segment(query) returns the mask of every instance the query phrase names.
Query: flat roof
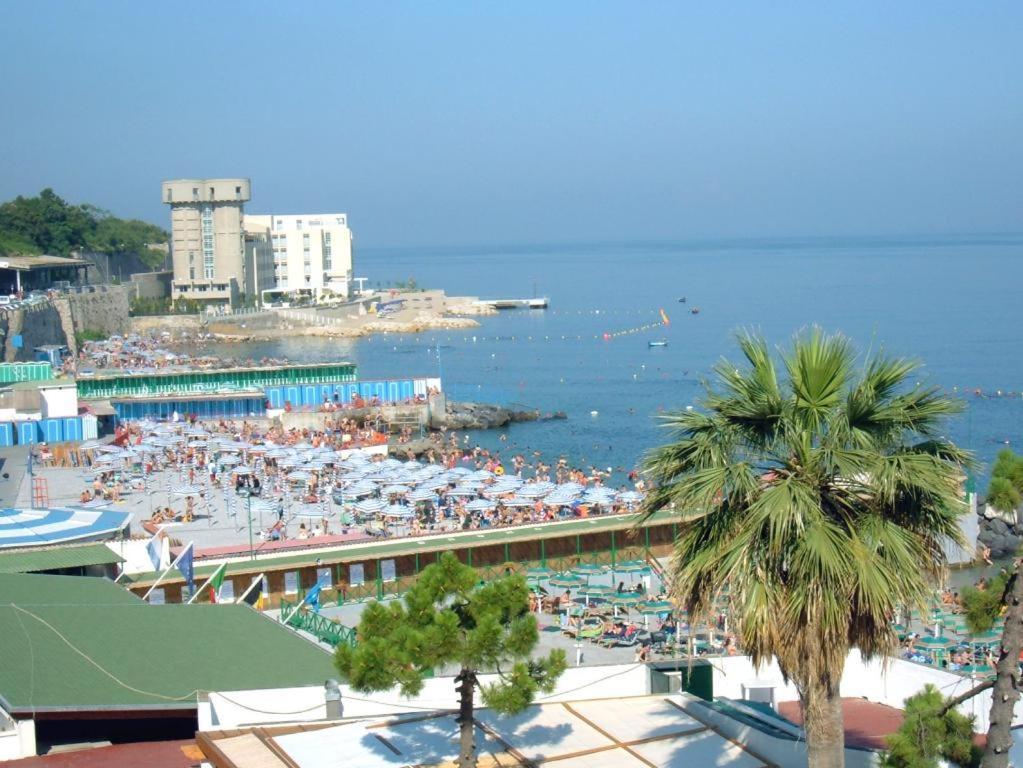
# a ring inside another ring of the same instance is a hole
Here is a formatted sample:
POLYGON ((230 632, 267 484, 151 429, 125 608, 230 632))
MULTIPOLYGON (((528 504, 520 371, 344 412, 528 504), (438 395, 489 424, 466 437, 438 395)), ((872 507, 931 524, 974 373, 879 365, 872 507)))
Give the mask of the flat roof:
POLYGON ((211 368, 172 367, 156 369, 101 369, 92 374, 78 378, 90 381, 98 381, 120 378, 130 378, 144 376, 168 376, 223 374, 263 372, 278 372, 286 370, 313 370, 344 366, 355 367, 356 363, 349 361, 338 361, 334 362, 308 363, 292 363, 274 366, 246 366, 211 368))
POLYGON ((124 562, 124 558, 102 543, 91 543, 80 545, 68 545, 17 550, 0 551, 0 573, 26 573, 98 565, 108 565, 124 562))
MULTIPOLYGON (((255 560, 249 559, 247 551, 241 561, 228 563, 227 574, 251 573, 265 569, 278 569, 289 566, 302 567, 318 565, 320 561, 332 563, 339 562, 359 562, 416 553, 429 553, 471 547, 555 538, 614 530, 632 530, 640 521, 639 512, 547 523, 530 524, 512 527, 444 533, 418 537, 404 537, 379 541, 353 543, 339 547, 317 548, 311 547, 298 554, 286 555, 260 555, 258 546, 255 560)), ((153 572, 124 577, 136 586, 150 583, 160 574, 153 572)), ((223 559, 217 559, 213 565, 196 565, 196 577, 212 575, 223 559)), ((640 527, 670 523, 669 513, 657 513, 640 527)), ((173 583, 176 579, 168 578, 163 583, 173 583)))
POLYGON ((11 548, 21 548, 37 545, 49 545, 74 541, 93 540, 111 536, 127 526, 132 518, 131 513, 101 508, 86 509, 82 508, 59 507, 43 509, 0 508, 0 550, 11 548))
MULTIPOLYGON (((771 763, 722 735, 686 711, 681 697, 657 695, 532 705, 517 716, 504 716, 488 709, 476 709, 477 737, 480 765, 526 766, 539 764, 577 768, 645 768, 652 765, 668 768, 690 768, 694 766, 716 766, 720 768, 763 768, 771 763)), ((306 729, 265 727, 197 733, 197 743, 215 768, 249 768, 279 766, 298 768, 327 768, 337 765, 341 754, 345 763, 366 768, 417 765, 451 765, 458 755, 458 726, 452 713, 434 715, 364 720, 306 729)))
POLYGON ((322 684, 325 679, 337 676, 329 653, 246 605, 149 605, 107 579, 18 574, 0 576, 0 637, 4 638, 4 662, 0 666, 0 704, 11 713, 163 710, 196 708, 198 695, 209 691, 322 684))
POLYGON ((30 271, 36 269, 55 267, 68 267, 87 266, 88 262, 77 258, 46 255, 13 255, 0 258, 0 269, 11 269, 19 271, 30 271))

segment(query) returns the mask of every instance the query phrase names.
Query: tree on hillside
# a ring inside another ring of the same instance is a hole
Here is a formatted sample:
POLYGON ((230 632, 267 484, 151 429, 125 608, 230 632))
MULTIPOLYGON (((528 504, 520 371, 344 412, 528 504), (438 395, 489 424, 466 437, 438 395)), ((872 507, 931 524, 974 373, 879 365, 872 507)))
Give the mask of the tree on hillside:
POLYGON ((51 189, 46 187, 37 197, 29 198, 19 196, 14 200, 0 205, 0 231, 32 244, 42 252, 47 254, 67 256, 71 250, 84 247, 97 226, 95 220, 85 208, 68 204, 51 189))
POLYGON ((149 246, 168 242, 168 233, 159 227, 142 221, 120 219, 109 212, 90 205, 73 205, 60 198, 52 189, 46 188, 36 197, 28 198, 21 196, 0 205, 0 248, 2 253, 41 253, 66 256, 73 250, 86 249, 115 255, 130 254, 138 255, 148 266, 155 267, 162 263, 165 257, 163 252, 149 246))
POLYGON ((664 417, 676 440, 651 452, 644 466, 655 487, 644 502, 646 515, 672 508, 685 524, 678 539, 670 577, 672 596, 696 616, 710 614, 715 596, 728 583, 738 636, 757 665, 775 658, 784 676, 797 687, 804 711, 810 767, 831 768, 844 765, 842 710, 839 689, 846 657, 853 646, 868 658, 892 651, 897 643, 891 627, 901 605, 924 605, 946 564, 943 543, 962 540, 957 521, 966 510, 962 492, 963 468, 971 458, 943 437, 943 421, 961 407, 932 387, 915 385, 916 362, 870 355, 859 365, 850 341, 815 328, 796 337, 790 350, 781 356, 782 376, 765 341, 749 334, 738 337, 745 364, 720 363, 697 408, 664 417))
POLYGON ((160 266, 166 259, 166 252, 150 247, 155 244, 166 243, 168 239, 167 233, 158 226, 135 219, 129 220, 117 218, 108 212, 97 209, 91 209, 96 221, 95 230, 88 239, 87 245, 89 249, 113 255, 124 254, 135 254, 148 266, 152 268, 160 266))
POLYGON ((566 666, 565 653, 556 649, 546 656, 534 659, 531 655, 539 639, 536 617, 528 609, 528 588, 522 576, 507 576, 478 587, 476 571, 445 552, 437 563, 426 567, 402 600, 385 604, 374 601, 366 607, 357 630, 356 647, 338 646, 335 662, 340 673, 356 690, 368 692, 399 687, 403 696, 416 696, 422 689, 425 676, 438 667, 451 664, 459 666, 456 689, 459 695, 460 768, 476 766, 475 726, 473 720, 475 690, 479 687, 483 703, 499 712, 511 714, 524 710, 538 692, 551 693, 566 666), (491 684, 479 685, 478 674, 497 673, 497 681, 491 684))

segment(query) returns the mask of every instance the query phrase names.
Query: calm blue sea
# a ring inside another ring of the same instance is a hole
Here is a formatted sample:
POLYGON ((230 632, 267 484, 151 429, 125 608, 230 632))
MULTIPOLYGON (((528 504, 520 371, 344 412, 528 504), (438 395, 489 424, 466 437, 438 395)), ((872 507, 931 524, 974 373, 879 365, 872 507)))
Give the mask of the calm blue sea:
POLYGON ((1005 444, 1023 451, 1023 343, 1018 329, 1018 291, 1023 282, 1023 236, 754 240, 640 245, 541 246, 512 248, 360 250, 356 272, 381 285, 414 277, 419 285, 488 298, 550 296, 548 311, 509 311, 488 319, 476 330, 377 337, 348 342, 323 339, 295 339, 275 343, 228 347, 225 355, 276 354, 303 361, 354 358, 364 379, 441 373, 450 396, 566 411, 568 421, 515 425, 502 445, 495 434, 477 436, 480 443, 515 451, 533 450, 566 455, 574 465, 629 468, 667 435, 658 428, 658 413, 692 404, 699 393, 699 381, 722 356, 735 356, 734 333, 739 328, 754 328, 781 345, 802 327, 815 323, 850 335, 862 351, 882 348, 893 354, 915 356, 925 363, 922 377, 962 396, 968 410, 948 426, 950 435, 987 463, 1005 444), (636 330, 659 321, 661 308, 670 316, 670 326, 636 330), (652 339, 667 339, 668 347, 648 348, 652 339))

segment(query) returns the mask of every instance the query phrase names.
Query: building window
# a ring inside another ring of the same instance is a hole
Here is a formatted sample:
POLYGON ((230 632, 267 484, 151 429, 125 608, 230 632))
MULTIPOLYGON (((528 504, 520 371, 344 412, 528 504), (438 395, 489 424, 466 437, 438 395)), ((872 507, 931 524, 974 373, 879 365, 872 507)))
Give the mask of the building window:
POLYGON ((166 195, 166 199, 167 203, 172 202, 172 197, 173 197, 171 189, 168 189, 166 195))
POLYGON ((193 199, 197 199, 198 197, 199 190, 197 187, 192 189, 193 199))
POLYGON ((324 233, 324 240, 327 245, 331 245, 331 234, 328 230, 328 232, 324 233))
POLYGON ((213 207, 209 204, 203 204, 201 207, 201 224, 203 259, 204 277, 211 280, 214 276, 214 245, 213 222, 213 207))
POLYGON ((236 194, 236 195, 240 195, 242 190, 241 186, 236 186, 235 190, 236 194))
POLYGON ((194 266, 190 266, 189 269, 189 279, 194 281, 195 277, 195 270, 194 266))
POLYGON ((303 236, 303 244, 305 248, 309 248, 310 237, 309 233, 304 233, 303 236))
POLYGON ((296 222, 296 229, 301 230, 302 230, 303 227, 303 223, 301 219, 297 219, 296 222))

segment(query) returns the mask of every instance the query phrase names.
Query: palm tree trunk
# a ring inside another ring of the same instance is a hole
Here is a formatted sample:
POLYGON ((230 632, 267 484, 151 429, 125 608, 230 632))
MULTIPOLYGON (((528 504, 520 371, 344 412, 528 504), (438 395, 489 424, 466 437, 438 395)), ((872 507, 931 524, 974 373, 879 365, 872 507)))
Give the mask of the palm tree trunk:
POLYGON ((1019 698, 1020 670, 1020 654, 1023 649, 1023 579, 1020 572, 1023 567, 1023 559, 1016 562, 1015 570, 1005 587, 1005 600, 1007 607, 999 658, 996 665, 997 674, 993 690, 986 746, 980 768, 1007 768, 1010 749, 1012 745, 1011 726, 1016 703, 1019 698))
POLYGON ((476 756, 474 710, 474 692, 477 681, 475 671, 463 668, 455 679, 460 697, 459 713, 457 720, 460 727, 460 753, 458 761, 458 768, 476 768, 476 756))
POLYGON ((809 768, 844 768, 844 731, 841 699, 837 684, 833 685, 815 678, 809 682, 802 696, 809 768))

